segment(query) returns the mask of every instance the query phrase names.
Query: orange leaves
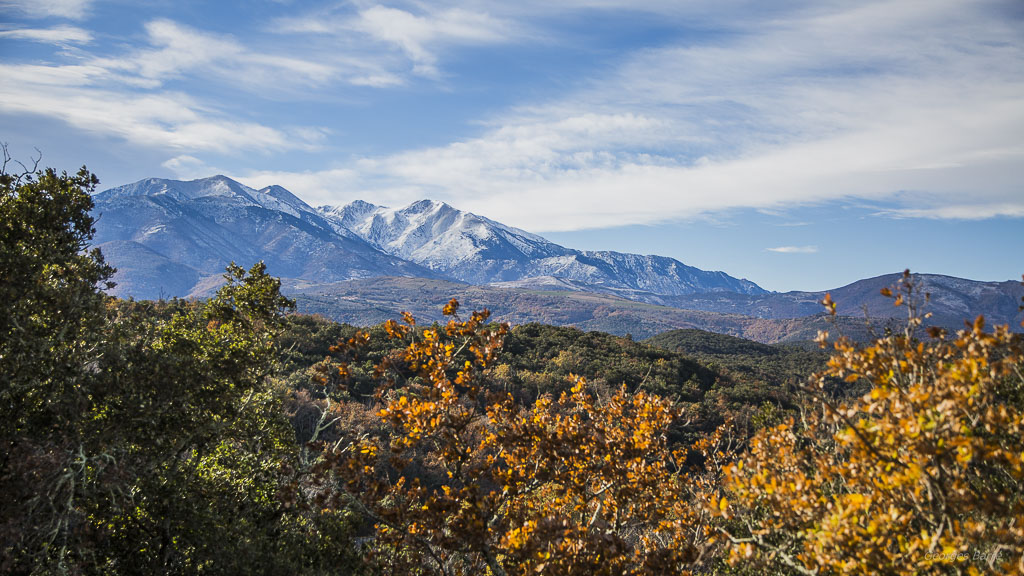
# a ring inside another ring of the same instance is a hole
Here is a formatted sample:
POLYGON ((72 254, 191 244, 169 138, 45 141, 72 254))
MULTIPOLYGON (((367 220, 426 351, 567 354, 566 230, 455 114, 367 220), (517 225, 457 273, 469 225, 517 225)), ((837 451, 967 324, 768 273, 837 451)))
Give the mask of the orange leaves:
POLYGON ((978 315, 975 320, 972 327, 975 334, 979 334, 979 335, 984 333, 985 320, 983 315, 978 315))
POLYGON ((834 316, 836 313, 836 304, 833 300, 830 293, 827 293, 821 302, 821 304, 825 307, 829 314, 834 316))
MULTIPOLYGON (((394 383, 378 390, 380 420, 391 427, 390 455, 379 454, 374 443, 359 441, 333 455, 332 470, 347 480, 350 497, 359 500, 378 526, 375 548, 394 550, 388 557, 392 571, 420 571, 434 565, 438 572, 512 574, 682 574, 711 542, 701 505, 711 485, 705 480, 680 473, 688 451, 669 449, 666 431, 680 413, 668 400, 641 392, 630 393, 624 388, 599 402, 583 378, 573 376, 569 390, 556 398, 544 395, 530 406, 518 405, 510 394, 486 394, 485 368, 496 361, 509 327, 487 324, 489 312, 474 312, 464 321, 457 316, 458 302, 446 304, 447 325, 418 330, 408 314, 404 324, 385 323, 388 336, 407 340, 399 362, 378 365, 376 377, 394 383), (406 480, 404 472, 429 481, 406 480), (391 465, 390 482, 380 471, 391 465)), ((694 450, 719 466, 729 452, 716 435, 694 450)))
MULTIPOLYGON (((826 370, 817 379, 865 380, 872 388, 867 394, 839 405, 823 402, 797 428, 793 422, 760 432, 751 440, 748 454, 727 469, 723 483, 729 497, 729 515, 745 517, 752 527, 745 534, 731 534, 731 559, 737 563, 748 557, 778 561, 805 572, 918 574, 947 572, 949 565, 938 551, 949 550, 964 561, 964 570, 1014 572, 1024 551, 1024 457, 1019 448, 1024 442, 1024 379, 1020 370, 1024 354, 1005 326, 986 334, 981 317, 950 341, 939 331, 934 341, 922 342, 913 337, 914 321, 907 333, 890 335, 864 347, 840 339, 826 370), (994 549, 1003 561, 988 562, 994 549)), ((914 314, 909 273, 899 295, 914 314)))
POLYGON ((399 324, 393 320, 388 319, 383 326, 388 337, 392 339, 399 339, 404 338, 408 335, 410 327, 399 324))
POLYGON ((370 341, 370 335, 362 330, 357 330, 353 337, 346 340, 339 341, 338 343, 330 347, 329 350, 332 353, 342 353, 357 350, 362 347, 365 347, 370 341))
POLYGON ((457 299, 453 298, 443 307, 442 313, 446 316, 456 316, 459 305, 457 299))

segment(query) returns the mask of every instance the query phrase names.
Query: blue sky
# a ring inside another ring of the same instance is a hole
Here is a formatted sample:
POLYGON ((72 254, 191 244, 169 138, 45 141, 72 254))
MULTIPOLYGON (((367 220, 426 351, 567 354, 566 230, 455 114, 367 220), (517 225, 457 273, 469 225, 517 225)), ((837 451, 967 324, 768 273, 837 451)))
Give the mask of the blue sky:
POLYGON ((223 173, 252 186, 281 184, 312 204, 344 204, 356 198, 396 207, 429 196, 573 247, 663 254, 703 268, 724 270, 773 290, 824 289, 903 268, 987 280, 1017 279, 1024 270, 1024 6, 1017 0, 790 2, 619 0, 395 2, 0 0, 0 137, 21 160, 41 150, 44 164, 71 170, 86 163, 107 188, 151 176, 189 179, 223 173))

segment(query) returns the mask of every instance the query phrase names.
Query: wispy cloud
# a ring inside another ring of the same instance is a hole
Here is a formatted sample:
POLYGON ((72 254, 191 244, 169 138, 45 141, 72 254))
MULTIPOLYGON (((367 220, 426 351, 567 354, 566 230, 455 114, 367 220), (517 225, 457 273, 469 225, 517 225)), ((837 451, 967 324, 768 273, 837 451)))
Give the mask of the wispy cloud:
POLYGON ((417 4, 406 9, 380 5, 372 5, 353 12, 338 10, 321 11, 279 19, 272 28, 276 33, 290 33, 313 34, 331 38, 335 50, 342 48, 347 52, 362 55, 374 61, 381 69, 379 74, 353 78, 353 82, 368 85, 390 85, 401 79, 408 68, 392 61, 387 52, 398 51, 411 66, 411 73, 421 76, 437 77, 440 72, 438 67, 439 53, 452 46, 475 46, 507 42, 521 36, 521 27, 514 20, 492 16, 488 11, 432 4, 417 4), (373 45, 384 48, 385 53, 375 52, 373 45))
MULTIPOLYGON (((339 100, 345 93, 412 85, 411 78, 446 79, 446 57, 462 49, 540 41, 573 48, 555 23, 597 13, 654 19, 690 33, 667 34, 637 50, 612 56, 587 80, 575 75, 566 93, 458 122, 478 127, 433 146, 360 155, 355 144, 319 170, 235 169, 248 181, 283 184, 316 203, 341 203, 361 196, 397 205, 430 195, 535 231, 571 230, 692 218, 738 208, 774 209, 855 198, 886 206, 884 216, 973 219, 1024 214, 1024 143, 1024 38, 1010 0, 936 0, 926 3, 910 0, 760 2, 583 0, 514 2, 396 0, 385 5, 374 2, 333 2, 317 11, 302 6, 286 19, 269 19, 260 37, 215 33, 168 19, 152 20, 134 32, 142 45, 109 48, 74 26, 0 31, 0 38, 77 43, 72 61, 0 64, 0 112, 49 115, 82 130, 117 136, 136 144, 168 151, 166 168, 182 173, 225 163, 202 155, 315 149, 341 139, 317 127, 297 127, 235 107, 232 95, 296 102, 339 100)), ((89 13, 90 1, 0 1, 0 9, 36 16, 81 17, 89 13)))
POLYGON ((36 42, 59 45, 76 44, 89 44, 92 40, 92 34, 88 31, 81 28, 70 26, 58 26, 49 28, 27 28, 0 30, 0 39, 25 40, 36 42))
POLYGON ((817 253, 819 250, 817 246, 811 245, 805 245, 803 246, 783 246, 767 248, 764 250, 771 252, 787 254, 808 254, 817 253))
MULTIPOLYGON (((307 148, 317 145, 303 140, 296 134, 252 122, 239 121, 204 112, 202 107, 185 94, 173 93, 128 95, 91 86, 90 71, 67 70, 68 83, 61 85, 49 84, 37 78, 22 82, 7 82, 0 86, 0 111, 13 114, 38 114, 60 119, 81 130, 119 137, 133 143, 159 149, 201 151, 212 151, 225 154, 236 154, 242 151, 265 151, 307 148), (75 81, 88 83, 86 88, 74 85, 75 81)), ((0 74, 9 79, 26 71, 0 65, 0 74)), ((97 77, 106 76, 101 71, 97 77)))
POLYGON ((94 0, 0 0, 0 11, 12 12, 33 18, 58 17, 72 19, 80 19, 86 16, 94 0))
POLYGON ((484 14, 455 8, 422 15, 417 15, 403 10, 381 6, 374 6, 360 12, 352 26, 377 40, 392 44, 402 50, 414 64, 413 72, 421 75, 432 76, 438 75, 436 48, 447 44, 461 44, 476 45, 505 41, 509 35, 510 25, 484 14))
MULTIPOLYGON (((0 73, 6 80, 0 88, 0 111, 15 114, 36 114, 59 119, 78 129, 122 138, 133 144, 174 151, 207 151, 230 155, 250 151, 310 150, 323 143, 324 130, 313 127, 281 127, 235 118, 181 91, 166 90, 165 83, 191 74, 231 81, 238 87, 315 85, 329 81, 334 73, 330 67, 306 60, 250 50, 232 37, 213 35, 166 20, 153 20, 145 26, 149 45, 118 56, 95 57, 79 56, 79 64, 59 65, 37 64, 0 64, 0 73)), ((60 28, 49 31, 37 31, 40 39, 48 34, 87 38, 89 33, 72 28, 60 28)))
MULTIPOLYGON (((314 205, 331 204, 357 182, 357 172, 347 168, 339 168, 316 171, 297 172, 277 171, 257 171, 244 174, 232 175, 235 179, 257 189, 272 185, 280 185, 291 191, 299 193, 306 202, 314 205)), ((402 198, 406 196, 389 197, 385 195, 373 196, 374 203, 390 206, 392 198, 402 198)))
POLYGON ((443 198, 486 214, 500 214, 511 224, 537 231, 566 230, 663 221, 741 207, 774 208, 852 198, 905 202, 906 213, 955 218, 1000 214, 1019 215, 1024 209, 1019 183, 1024 179, 1024 46, 1014 20, 1000 16, 1001 2, 983 2, 968 9, 962 2, 943 0, 927 4, 892 0, 853 4, 815 5, 703 43, 661 47, 627 58, 618 69, 564 99, 514 110, 492 121, 485 134, 444 146, 364 159, 353 164, 357 184, 336 200, 350 200, 353 194, 386 196, 400 203, 424 196, 443 198))
POLYGON ((156 87, 165 81, 187 74, 194 74, 215 77, 222 82, 226 80, 243 86, 264 87, 270 84, 283 88, 292 85, 321 85, 332 79, 336 72, 331 66, 304 59, 252 50, 230 36, 214 35, 168 20, 154 20, 145 25, 149 46, 118 57, 98 59, 97 64, 114 71, 122 72, 125 82, 146 87, 156 87))

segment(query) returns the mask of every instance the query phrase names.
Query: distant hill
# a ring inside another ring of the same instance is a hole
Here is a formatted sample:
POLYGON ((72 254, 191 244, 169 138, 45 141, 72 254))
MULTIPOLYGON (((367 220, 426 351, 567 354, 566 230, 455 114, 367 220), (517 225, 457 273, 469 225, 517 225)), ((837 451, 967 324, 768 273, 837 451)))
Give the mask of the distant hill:
POLYGON ((805 382, 809 375, 824 368, 830 353, 816 347, 785 344, 770 345, 734 336, 693 329, 680 329, 662 333, 642 341, 650 346, 682 354, 729 373, 742 376, 744 380, 753 380, 775 385, 784 384, 799 384, 805 382))
MULTIPOLYGON (((924 310, 933 314, 932 322, 940 326, 962 327, 963 321, 983 313, 990 323, 1018 325, 1021 318, 1019 307, 1024 296, 1024 284, 1018 281, 982 282, 934 274, 913 274, 915 281, 919 282, 922 293, 927 293, 931 296, 924 310)), ((662 304, 682 308, 736 314, 775 319, 801 317, 821 312, 821 302, 826 292, 794 292, 751 295, 729 293, 668 296, 660 299, 662 304)), ((862 280, 828 291, 837 305, 837 312, 842 315, 881 318, 905 318, 906 308, 893 306, 893 300, 880 295, 880 289, 895 286, 902 274, 890 274, 862 280)))
MULTIPOLYGON (((868 326, 863 318, 841 317, 834 323, 823 314, 792 319, 760 319, 742 315, 680 309, 633 301, 612 295, 586 292, 526 290, 473 285, 440 280, 380 277, 327 284, 289 283, 284 287, 297 299, 299 312, 319 314, 336 321, 360 325, 369 325, 399 317, 401 311, 411 311, 421 322, 442 321, 441 308, 452 297, 459 298, 464 310, 489 308, 495 320, 521 324, 535 322, 605 332, 621 336, 630 335, 638 340, 679 328, 693 328, 732 335, 767 343, 811 341, 820 330, 840 331, 861 339, 868 337, 868 326)), ((876 323, 873 328, 880 330, 885 327, 876 323)))

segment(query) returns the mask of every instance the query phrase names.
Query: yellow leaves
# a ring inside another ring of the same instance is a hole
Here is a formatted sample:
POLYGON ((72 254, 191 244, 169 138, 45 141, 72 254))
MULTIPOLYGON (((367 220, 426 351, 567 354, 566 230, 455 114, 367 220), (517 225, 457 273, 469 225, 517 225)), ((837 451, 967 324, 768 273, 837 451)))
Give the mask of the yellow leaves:
MULTIPOLYGON (((764 539, 763 559, 786 551, 811 573, 937 573, 944 553, 975 568, 986 565, 963 551, 1002 546, 1019 557, 1024 553, 1024 530, 1009 531, 1004 527, 1024 523, 1024 509, 1005 478, 1024 478, 1024 456, 1019 447, 1024 440, 1024 409, 1019 395, 1005 393, 1008 379, 1015 391, 1024 387, 1020 366, 1024 352, 1002 326, 987 334, 981 317, 949 343, 939 331, 934 341, 922 342, 906 334, 893 334, 864 347, 840 339, 820 381, 835 377, 852 383, 858 374, 875 386, 867 393, 842 405, 822 404, 820 410, 810 410, 799 436, 785 436, 775 429, 762 429, 750 442, 749 452, 726 471, 723 483, 733 517, 746 515, 764 539), (962 521, 963 515, 985 509, 982 520, 962 521)), ((904 286, 896 301, 914 310, 912 291, 904 286)), ((732 544, 731 559, 746 555, 749 542, 732 544)))
POLYGON ((459 303, 456 298, 452 298, 443 308, 442 313, 446 316, 455 316, 459 307, 459 303))
POLYGON ((820 303, 824 306, 830 315, 835 316, 836 312, 837 305, 833 300, 830 293, 826 293, 825 297, 823 299, 820 303))
POLYGON ((574 374, 570 374, 569 379, 573 384, 571 388, 570 387, 570 392, 573 396, 577 396, 583 394, 586 388, 586 381, 585 379, 574 374))
POLYGON ((409 326, 404 326, 394 321, 389 319, 383 325, 385 331, 389 338, 394 339, 401 339, 406 337, 409 332, 409 326))

